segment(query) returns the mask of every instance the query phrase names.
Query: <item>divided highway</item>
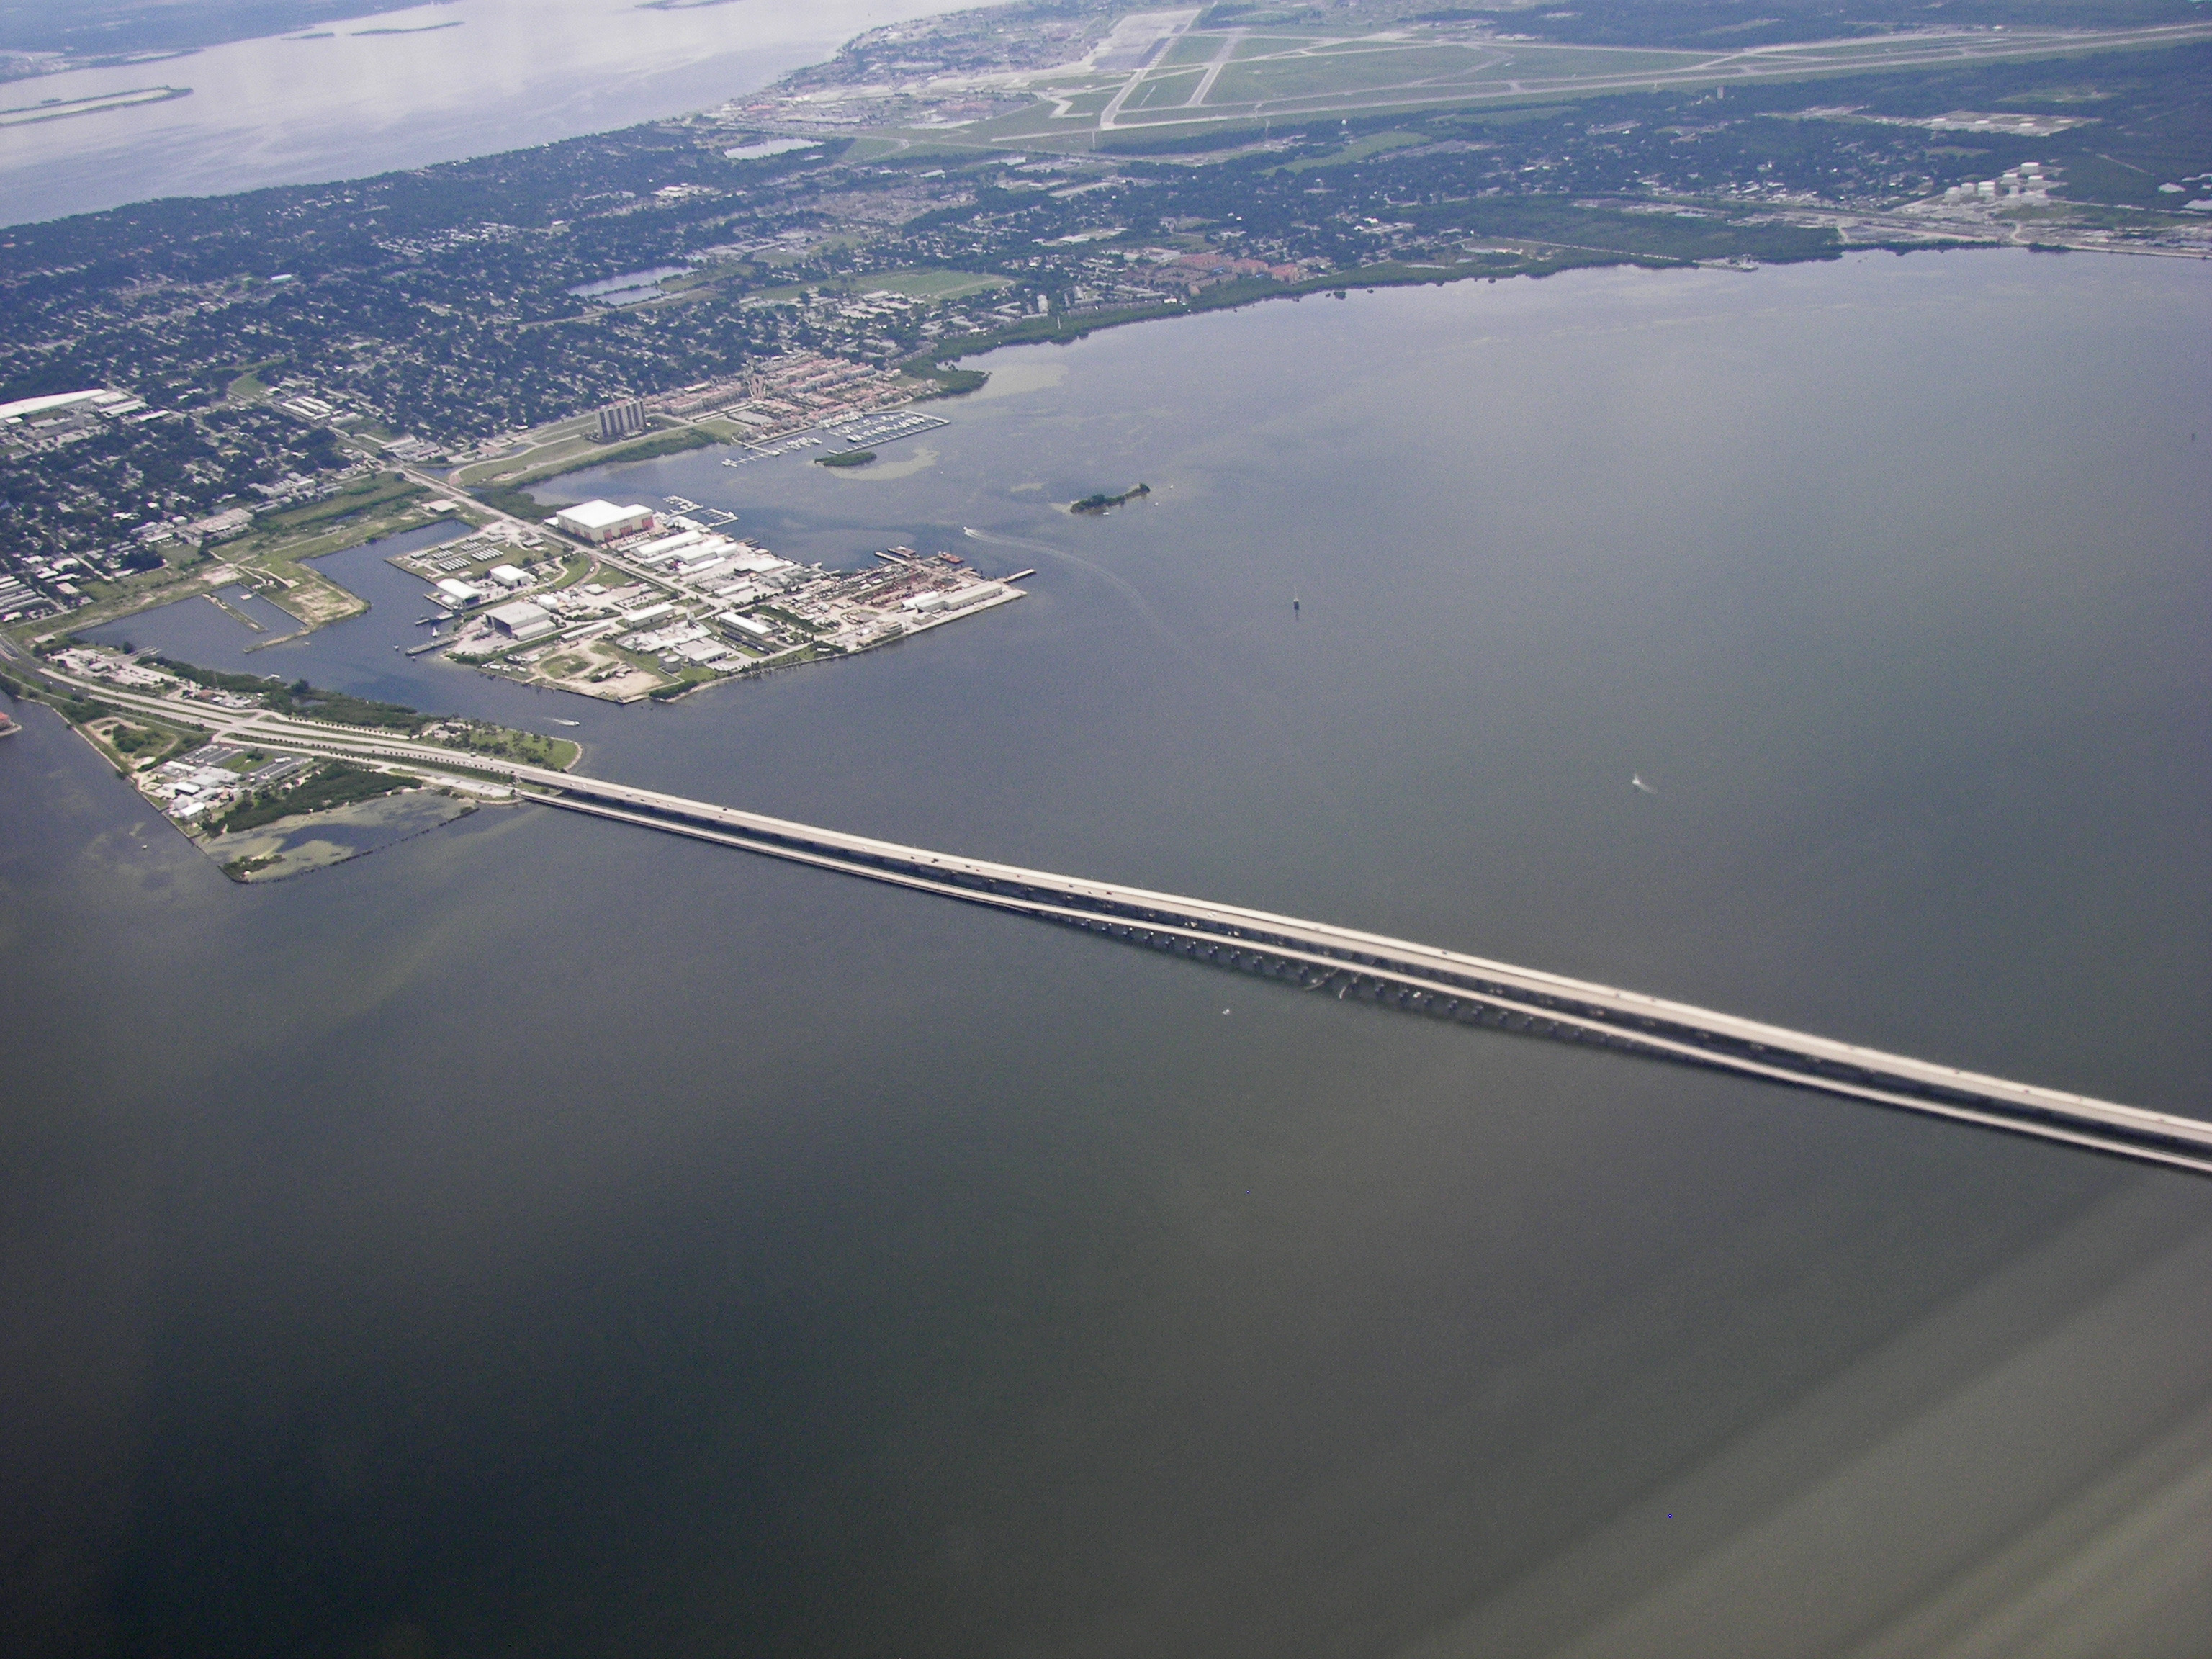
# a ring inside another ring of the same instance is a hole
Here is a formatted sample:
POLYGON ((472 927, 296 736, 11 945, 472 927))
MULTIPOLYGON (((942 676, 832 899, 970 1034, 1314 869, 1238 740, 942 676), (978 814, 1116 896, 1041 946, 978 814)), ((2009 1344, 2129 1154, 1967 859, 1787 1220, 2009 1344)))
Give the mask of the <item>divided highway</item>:
POLYGON ((56 675, 112 705, 200 725, 223 738, 295 752, 356 757, 442 775, 494 774, 526 799, 563 810, 720 844, 1067 925, 1224 966, 1427 1014, 1712 1068, 1871 1103, 1924 1113, 2201 1173, 2212 1174, 2212 1123, 1978 1074, 1622 989, 1348 928, 1242 907, 945 854, 547 769, 485 761, 430 744, 258 711, 228 711, 56 675))

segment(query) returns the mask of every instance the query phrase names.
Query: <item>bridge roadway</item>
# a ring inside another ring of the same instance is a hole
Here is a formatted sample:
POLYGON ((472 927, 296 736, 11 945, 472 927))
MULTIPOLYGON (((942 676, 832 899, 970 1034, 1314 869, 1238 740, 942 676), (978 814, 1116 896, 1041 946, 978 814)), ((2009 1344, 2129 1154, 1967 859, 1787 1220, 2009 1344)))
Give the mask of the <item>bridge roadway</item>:
POLYGON ((952 855, 548 769, 468 758, 449 749, 261 712, 235 714, 81 682, 106 701, 176 719, 182 711, 222 736, 271 747, 380 760, 441 771, 490 771, 511 781, 522 798, 574 812, 725 845, 1078 927, 1211 963, 1437 1016, 1705 1066, 1837 1096, 1956 1120, 2212 1175, 2212 1123, 1983 1075, 1610 987, 1341 927, 1148 890, 952 855))

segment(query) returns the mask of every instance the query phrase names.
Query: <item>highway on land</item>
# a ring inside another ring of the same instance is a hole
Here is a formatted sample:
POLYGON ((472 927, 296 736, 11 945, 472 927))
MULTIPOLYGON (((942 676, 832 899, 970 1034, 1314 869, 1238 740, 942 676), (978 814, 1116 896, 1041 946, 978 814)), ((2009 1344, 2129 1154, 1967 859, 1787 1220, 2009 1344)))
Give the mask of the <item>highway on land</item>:
POLYGON ((2212 1175, 2212 1123, 1997 1079, 1613 988, 1353 929, 1243 907, 940 853, 556 770, 488 759, 377 732, 136 692, 47 668, 48 676, 119 708, 200 726, 223 739, 294 752, 356 758, 445 778, 496 776, 523 799, 1062 923, 1228 967, 1434 1015, 1684 1062, 1874 1103, 1925 1113, 2212 1175))

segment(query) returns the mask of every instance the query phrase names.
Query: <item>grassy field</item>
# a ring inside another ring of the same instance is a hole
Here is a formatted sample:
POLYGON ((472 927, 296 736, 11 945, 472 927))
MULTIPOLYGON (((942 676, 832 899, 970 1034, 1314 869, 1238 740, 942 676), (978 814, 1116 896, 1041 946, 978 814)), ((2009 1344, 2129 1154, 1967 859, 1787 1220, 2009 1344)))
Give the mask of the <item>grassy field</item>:
POLYGON ((553 769, 568 770, 580 756, 580 746, 573 740, 492 725, 471 722, 459 735, 440 739, 443 745, 466 752, 553 769))
POLYGON ((602 568, 595 555, 579 550, 564 550, 562 555, 562 574, 552 586, 555 590, 567 589, 592 579, 593 574, 602 568))
MULTIPOLYGON (((749 301, 773 304, 801 298, 808 292, 812 284, 804 283, 787 283, 771 286, 747 288, 744 298, 749 301)), ((763 258, 763 264, 770 263, 763 258)))
POLYGON ((367 604, 313 569, 307 562, 404 529, 435 520, 420 505, 430 493, 398 475, 377 475, 350 485, 325 500, 257 518, 252 531, 221 548, 222 558, 249 573, 257 591, 310 629, 365 611, 367 604))
POLYGON ((275 363, 264 363, 247 369, 229 381, 226 387, 226 395, 234 402, 256 401, 267 397, 270 388, 259 377, 261 371, 275 367, 275 363))
POLYGON ((547 513, 520 494, 531 485, 585 467, 650 459, 730 441, 726 425, 710 430, 684 426, 660 428, 624 443, 604 446, 589 438, 567 439, 535 447, 525 456, 474 465, 459 474, 460 483, 479 500, 500 510, 535 522, 547 513))
POLYGON ((714 443, 732 443, 743 441, 751 435, 751 429, 717 416, 706 416, 695 418, 691 429, 704 433, 714 443))
POLYGON ((1435 134, 1424 135, 1396 131, 1363 136, 1340 150, 1327 155, 1307 158, 1288 164, 1282 171, 1293 173, 1356 162, 1393 149, 1434 142, 1435 134))
POLYGON ((602 638, 565 645, 536 664, 530 672, 534 682, 592 696, 618 702, 637 701, 667 682, 656 665, 602 638))
POLYGON ((204 733, 185 732, 168 724, 134 714, 129 720, 108 715, 91 721, 79 728, 91 739, 99 752, 121 771, 144 770, 204 741, 204 733))
POLYGON ((547 440, 532 446, 525 454, 470 465, 453 475, 464 489, 490 482, 508 483, 531 476, 545 476, 547 470, 578 463, 604 447, 583 434, 571 434, 547 440))
POLYGON ((890 273, 873 274, 855 280, 852 285, 857 293, 886 291, 908 297, 939 301, 962 298, 1011 286, 1008 279, 998 276, 949 270, 920 268, 890 273))
POLYGON ((471 464, 459 471, 455 480, 464 486, 495 477, 501 472, 532 469, 548 458, 544 451, 595 447, 591 436, 596 430, 596 415, 568 417, 535 429, 526 435, 524 447, 514 454, 471 464))
POLYGON ((33 638, 50 633, 80 631, 122 617, 242 582, 311 629, 367 609, 365 603, 303 562, 395 532, 435 520, 419 506, 428 492, 395 475, 378 475, 356 483, 325 500, 258 517, 247 534, 195 555, 179 550, 161 568, 112 583, 86 584, 93 604, 65 617, 15 628, 17 637, 33 638))
POLYGON ((150 606, 200 594, 234 580, 222 562, 179 550, 170 556, 172 562, 154 571, 128 575, 118 582, 87 582, 82 585, 92 602, 78 611, 33 622, 12 624, 8 631, 16 639, 33 640, 79 631, 150 606))
POLYGON ((428 493, 398 473, 377 473, 356 480, 321 500, 255 516, 252 530, 226 545, 227 556, 235 558, 298 541, 301 538, 320 534, 345 522, 414 501, 428 493))

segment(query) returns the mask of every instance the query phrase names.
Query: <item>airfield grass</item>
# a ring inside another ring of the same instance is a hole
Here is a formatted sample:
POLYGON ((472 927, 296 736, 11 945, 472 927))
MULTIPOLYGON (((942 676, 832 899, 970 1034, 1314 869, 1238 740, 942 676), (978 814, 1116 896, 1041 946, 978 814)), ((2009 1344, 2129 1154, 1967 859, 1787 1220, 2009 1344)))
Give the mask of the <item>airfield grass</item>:
POLYGON ((1456 46, 1408 46, 1349 55, 1301 55, 1241 60, 1226 67, 1210 95, 1209 102, 1236 104, 1290 97, 1346 96, 1473 74, 1494 63, 1494 55, 1456 46))
MULTIPOLYGON (((1747 81, 1725 52, 1564 46, 1546 43, 1389 41, 1279 32, 1245 37, 1201 110, 1132 100, 1122 107, 1122 131, 1103 135, 1088 120, 1112 94, 1109 87, 1085 93, 1068 116, 1055 118, 1047 101, 962 130, 969 151, 1014 145, 1140 153, 1229 149, 1241 131, 1260 136, 1257 101, 1278 127, 1297 115, 1384 116, 1413 107, 1481 109, 1486 122, 1553 116, 1578 101, 1645 90, 1620 81, 1648 75, 1677 94, 1718 84, 1775 88, 1847 80, 1859 101, 1927 97, 1921 88, 1970 75, 2000 82, 2036 60, 2084 59, 2101 51, 2111 64, 2119 56, 2100 42, 2040 42, 2032 53, 2009 52, 1992 62, 1892 64, 1899 52, 1927 50, 1920 40, 1826 43, 1795 58, 1763 53, 1758 75, 1747 81), (1457 70, 1423 74, 1415 70, 1450 61, 1457 54, 1457 70), (1182 129, 1188 142, 1139 133, 1182 129)), ((2022 89, 1993 84, 1982 90, 1947 92, 1948 106, 2007 106, 1995 100, 2022 89)), ((2038 103, 2096 102, 2097 94, 2036 88, 2025 94, 2038 103)), ((2078 193, 2109 200, 2132 200, 2124 179, 2099 178, 2097 189, 2078 193)), ((2103 167, 2090 155, 2076 153, 2080 167, 2103 167)))
POLYGON ((1559 79, 1679 71, 1708 62, 1723 54, 1686 52, 1643 51, 1620 49, 1528 46, 1515 44, 1503 49, 1510 54, 1499 73, 1517 79, 1559 79))
POLYGON ((1051 105, 1042 103, 974 125, 967 131, 978 149, 1039 143, 1070 149, 1088 148, 1108 97, 1102 94, 1066 118, 1054 117, 1051 105))
POLYGON ((1304 50, 1326 45, 1341 36, 1276 34, 1253 34, 1247 36, 1232 56, 1232 62, 1304 50))
POLYGON ((1221 33, 1200 33, 1188 31, 1159 61, 1155 68, 1164 69, 1192 65, 1205 65, 1218 52, 1225 36, 1221 33))
POLYGON ((1067 96, 1066 100, 1071 117, 1096 116, 1103 111, 1119 88, 1117 85, 1094 88, 1067 96))
POLYGON ((1448 50, 1494 55, 1498 50, 1487 42, 1474 43, 1461 41, 1426 41, 1394 38, 1361 37, 1358 38, 1316 40, 1302 49, 1301 55, 1313 57, 1349 56, 1379 52, 1448 50))
POLYGON ((1187 102, 1202 78, 1203 70, 1190 69, 1156 74, 1139 86, 1137 91, 1123 106, 1124 110, 1181 106, 1187 102))
MULTIPOLYGON (((1208 104, 1227 106, 1289 98, 1348 98, 1386 93, 1417 85, 1447 97, 1455 82, 1562 81, 1650 73, 1679 73, 1713 60, 1714 53, 1614 48, 1582 48, 1458 42, 1277 35, 1246 38, 1213 86, 1208 104)), ((1164 109, 1182 101, 1173 95, 1195 66, 1209 61, 1220 37, 1198 40, 1205 52, 1169 61, 1123 106, 1124 112, 1164 109)))
POLYGON ((1229 104, 1289 97, 1351 96, 1420 83, 1443 90, 1453 82, 1479 76, 1484 83, 1515 80, 1552 81, 1680 71, 1710 60, 1704 54, 1620 50, 1503 47, 1490 44, 1355 41, 1312 44, 1302 49, 1264 53, 1245 51, 1224 70, 1209 100, 1229 104))

